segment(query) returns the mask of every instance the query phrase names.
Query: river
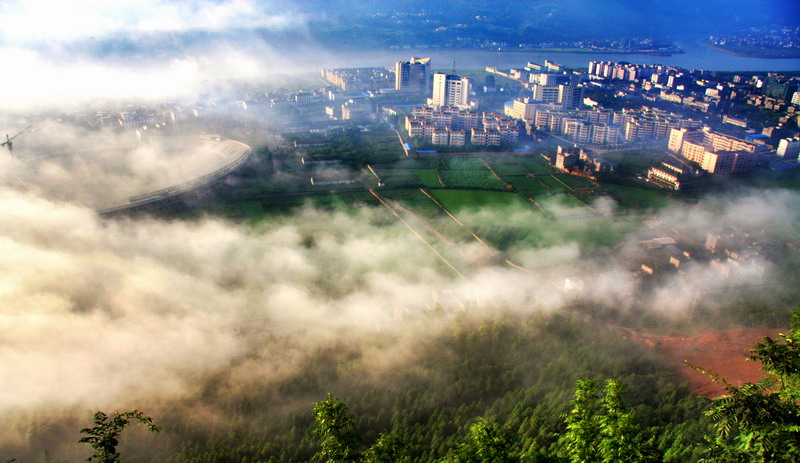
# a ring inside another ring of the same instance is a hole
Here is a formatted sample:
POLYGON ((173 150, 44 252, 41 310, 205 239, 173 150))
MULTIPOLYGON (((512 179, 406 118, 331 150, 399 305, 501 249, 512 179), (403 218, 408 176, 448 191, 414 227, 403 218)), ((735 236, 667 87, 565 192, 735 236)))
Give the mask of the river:
POLYGON ((721 71, 761 72, 770 71, 800 71, 800 59, 779 59, 751 58, 731 55, 705 46, 700 41, 689 41, 677 44, 684 48, 685 53, 666 56, 643 54, 595 53, 520 52, 473 50, 410 49, 378 51, 339 51, 314 57, 316 69, 343 67, 389 66, 399 60, 407 60, 411 56, 432 58, 432 64, 435 69, 452 69, 454 60, 456 69, 473 70, 493 66, 500 68, 523 67, 529 61, 541 63, 546 59, 574 68, 588 66, 588 62, 594 60, 617 61, 625 61, 633 63, 670 65, 690 69, 703 69, 721 71))

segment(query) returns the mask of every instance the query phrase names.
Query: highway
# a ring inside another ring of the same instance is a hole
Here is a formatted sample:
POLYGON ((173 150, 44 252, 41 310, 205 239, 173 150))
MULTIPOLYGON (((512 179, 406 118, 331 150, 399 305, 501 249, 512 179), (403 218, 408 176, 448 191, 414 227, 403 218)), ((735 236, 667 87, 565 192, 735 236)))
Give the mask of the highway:
POLYGON ((105 209, 98 210, 97 213, 102 216, 108 216, 132 212, 149 212, 158 210, 181 201, 182 196, 210 187, 238 169, 251 157, 252 150, 248 145, 234 140, 225 140, 216 145, 215 149, 220 155, 232 160, 222 168, 193 180, 166 188, 130 197, 129 203, 105 209))

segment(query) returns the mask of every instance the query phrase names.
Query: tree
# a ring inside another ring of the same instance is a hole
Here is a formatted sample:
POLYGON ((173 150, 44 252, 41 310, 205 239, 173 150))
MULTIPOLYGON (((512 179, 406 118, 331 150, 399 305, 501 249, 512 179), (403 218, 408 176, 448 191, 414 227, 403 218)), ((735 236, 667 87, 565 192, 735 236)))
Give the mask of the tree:
POLYGON ((136 410, 122 413, 114 413, 109 421, 108 415, 100 411, 96 412, 94 416, 95 427, 82 429, 79 433, 87 435, 78 441, 89 444, 96 453, 87 459, 88 462, 113 463, 120 461, 120 455, 116 450, 119 435, 131 421, 138 422, 146 425, 149 431, 158 432, 162 429, 155 425, 150 417, 136 410))
POLYGON ((348 415, 346 404, 329 393, 326 399, 315 403, 313 410, 316 422, 313 434, 319 438, 320 449, 314 456, 315 461, 330 463, 353 461, 358 461, 359 457, 358 444, 358 439, 355 433, 353 419, 348 415))
POLYGON ((617 380, 609 379, 606 383, 604 396, 601 401, 605 414, 599 417, 599 440, 598 449, 602 463, 612 463, 624 461, 629 462, 637 462, 643 460, 642 446, 640 445, 638 430, 634 423, 632 413, 622 404, 622 397, 626 388, 617 380))
POLYGON ((381 433, 377 440, 365 453, 362 462, 367 463, 404 463, 409 461, 405 449, 404 443, 394 435, 385 433, 381 433))
POLYGON ((708 374, 716 381, 726 385, 727 394, 711 400, 711 407, 705 414, 713 422, 708 440, 710 447, 701 461, 710 463, 739 461, 758 462, 800 462, 800 348, 800 307, 794 310, 789 334, 781 334, 778 340, 766 337, 752 349, 750 360, 760 360, 765 377, 755 383, 748 383, 738 386, 729 385, 725 379, 698 367, 693 367, 708 374))
POLYGON ((639 462, 645 460, 640 430, 633 419, 632 413, 624 406, 622 399, 625 389, 618 380, 611 379, 606 382, 601 399, 596 392, 597 384, 592 380, 577 380, 575 398, 571 401, 573 408, 565 419, 567 430, 559 439, 559 455, 573 463, 588 463, 639 462))
POLYGON ((495 423, 482 418, 470 427, 467 442, 461 445, 455 452, 451 461, 461 463, 510 463, 520 461, 515 455, 515 449, 517 441, 507 430, 495 423))
POLYGON ((600 432, 600 426, 597 418, 598 412, 597 407, 596 382, 592 380, 578 380, 575 389, 575 397, 570 403, 574 406, 569 414, 565 417, 566 431, 559 439, 559 456, 563 457, 573 463, 590 463, 599 461, 598 450, 598 439, 600 432))

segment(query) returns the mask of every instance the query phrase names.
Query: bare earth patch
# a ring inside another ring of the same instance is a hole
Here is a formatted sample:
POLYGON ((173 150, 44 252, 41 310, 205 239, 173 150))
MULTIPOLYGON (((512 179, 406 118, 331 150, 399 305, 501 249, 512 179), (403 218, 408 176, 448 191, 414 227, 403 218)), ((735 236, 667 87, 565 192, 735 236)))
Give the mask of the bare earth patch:
POLYGON ((710 398, 725 394, 724 385, 715 383, 711 378, 689 367, 684 361, 712 372, 727 380, 729 384, 737 386, 747 382, 754 382, 761 378, 760 362, 747 360, 750 354, 749 350, 765 336, 774 338, 786 329, 756 328, 744 328, 713 331, 691 337, 658 335, 637 332, 628 328, 622 328, 625 337, 655 350, 666 357, 669 367, 678 378, 686 380, 695 393, 710 398))

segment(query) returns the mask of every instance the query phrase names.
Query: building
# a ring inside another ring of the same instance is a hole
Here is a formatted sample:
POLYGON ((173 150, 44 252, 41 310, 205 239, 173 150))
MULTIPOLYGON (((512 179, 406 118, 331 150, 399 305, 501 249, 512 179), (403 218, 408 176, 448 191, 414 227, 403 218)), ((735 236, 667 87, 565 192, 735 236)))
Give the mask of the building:
POLYGON ((564 127, 563 131, 566 136, 579 143, 591 143, 593 136, 593 124, 580 120, 569 120, 564 122, 564 127))
POLYGON ((692 130, 685 128, 680 129, 674 129, 670 131, 668 146, 668 150, 676 153, 680 153, 682 149, 684 141, 697 142, 702 140, 702 133, 697 130, 692 130))
POLYGON ((368 100, 352 100, 352 99, 341 106, 341 118, 345 120, 363 120, 368 119, 373 112, 372 103, 368 100))
POLYGON ((498 131, 487 130, 471 129, 471 142, 473 145, 488 146, 500 146, 502 141, 502 134, 498 131))
POLYGON ((755 168, 761 153, 765 148, 761 145, 713 131, 705 126, 702 130, 681 130, 673 129, 670 134, 670 141, 668 147, 672 152, 680 152, 681 156, 690 161, 696 163, 704 170, 710 173, 742 173, 747 172, 755 168))
POLYGON ((432 134, 431 139, 432 144, 437 145, 462 146, 466 144, 466 132, 462 130, 451 130, 448 128, 443 129, 435 129, 432 134))
POLYGON ((725 123, 737 126, 744 128, 747 128, 748 124, 748 121, 743 119, 735 118, 725 115, 724 114, 722 121, 724 123, 725 123))
POLYGON ((777 155, 786 160, 796 160, 800 154, 800 139, 794 138, 786 138, 779 141, 778 147, 776 151, 777 155))
POLYGON ((401 91, 417 93, 427 93, 428 89, 430 58, 417 58, 413 57, 408 61, 397 61, 395 69, 395 89, 401 91))
POLYGON ((581 86, 567 85, 562 84, 558 86, 558 101, 564 109, 576 109, 581 107, 583 103, 585 88, 581 86))
POLYGON ((352 68, 326 69, 321 71, 321 75, 324 80, 332 85, 337 87, 343 91, 369 90, 373 91, 393 87, 396 80, 394 73, 385 68, 352 68))
POLYGON ((717 152, 706 152, 702 161, 701 168, 712 174, 717 173, 743 173, 751 171, 756 165, 758 158, 758 154, 749 152, 739 151, 719 151, 717 152))
POLYGON ((440 73, 435 73, 433 79, 433 93, 432 97, 429 101, 429 106, 438 107, 449 106, 459 108, 469 108, 469 102, 470 83, 468 78, 455 75, 440 73))
POLYGON ((662 187, 675 190, 680 190, 683 181, 687 174, 685 168, 670 163, 662 162, 660 166, 656 167, 651 167, 648 171, 647 177, 650 182, 662 187))
POLYGON ((505 113, 507 116, 524 121, 529 121, 534 120, 537 108, 537 104, 530 98, 515 99, 512 106, 507 106, 505 113))

